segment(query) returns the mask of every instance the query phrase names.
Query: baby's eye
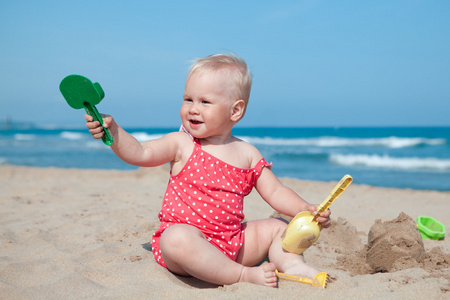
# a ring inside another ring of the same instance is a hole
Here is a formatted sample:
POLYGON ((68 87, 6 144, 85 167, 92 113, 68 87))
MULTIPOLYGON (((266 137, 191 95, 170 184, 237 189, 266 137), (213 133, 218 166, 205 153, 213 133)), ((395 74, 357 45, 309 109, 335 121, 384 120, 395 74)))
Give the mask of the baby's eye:
POLYGON ((192 99, 187 98, 185 99, 183 100, 187 102, 192 102, 192 99))
POLYGON ((210 102, 206 100, 202 100, 202 103, 205 104, 209 104, 210 102))

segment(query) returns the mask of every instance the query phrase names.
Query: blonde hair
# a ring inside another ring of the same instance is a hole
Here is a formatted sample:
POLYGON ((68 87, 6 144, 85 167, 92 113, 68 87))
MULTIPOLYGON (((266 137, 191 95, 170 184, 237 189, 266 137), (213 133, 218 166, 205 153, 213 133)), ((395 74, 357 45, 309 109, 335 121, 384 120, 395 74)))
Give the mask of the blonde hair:
POLYGON ((229 69, 229 85, 232 90, 230 91, 236 100, 243 99, 246 107, 249 100, 252 82, 252 76, 250 71, 247 66, 246 62, 239 56, 231 54, 217 54, 194 60, 189 70, 188 78, 194 74, 199 75, 210 73, 214 73, 222 69, 229 69))

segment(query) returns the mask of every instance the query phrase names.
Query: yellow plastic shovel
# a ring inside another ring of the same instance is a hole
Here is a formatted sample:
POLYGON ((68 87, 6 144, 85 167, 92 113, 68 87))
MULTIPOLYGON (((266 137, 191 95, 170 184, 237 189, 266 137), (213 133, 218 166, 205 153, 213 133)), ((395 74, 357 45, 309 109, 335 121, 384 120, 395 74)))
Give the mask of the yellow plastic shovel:
POLYGON ((312 285, 313 287, 317 287, 320 286, 324 289, 326 289, 328 283, 329 277, 327 273, 325 272, 318 273, 313 279, 296 276, 282 273, 277 270, 275 270, 276 274, 278 278, 297 282, 306 283, 312 285))
POLYGON ((281 237, 281 242, 283 249, 292 253, 299 254, 303 253, 307 249, 318 239, 322 228, 320 224, 315 219, 332 204, 336 198, 338 198, 353 180, 353 178, 349 175, 345 175, 336 186, 322 204, 319 205, 317 213, 315 216, 308 211, 298 213, 285 230, 281 237))

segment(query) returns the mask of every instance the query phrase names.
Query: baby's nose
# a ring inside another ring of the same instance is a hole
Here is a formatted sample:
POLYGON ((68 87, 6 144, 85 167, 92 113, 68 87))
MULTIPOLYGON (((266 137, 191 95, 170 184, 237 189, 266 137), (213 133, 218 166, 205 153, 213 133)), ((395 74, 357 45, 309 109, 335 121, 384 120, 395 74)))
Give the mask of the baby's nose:
POLYGON ((197 114, 199 110, 198 109, 198 105, 196 103, 192 103, 189 108, 189 113, 193 114, 197 114))

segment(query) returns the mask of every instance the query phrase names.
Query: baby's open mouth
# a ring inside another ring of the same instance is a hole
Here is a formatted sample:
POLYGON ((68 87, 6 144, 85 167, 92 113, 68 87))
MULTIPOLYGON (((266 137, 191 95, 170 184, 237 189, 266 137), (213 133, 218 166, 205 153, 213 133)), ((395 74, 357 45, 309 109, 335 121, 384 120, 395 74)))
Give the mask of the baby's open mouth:
POLYGON ((197 125, 203 123, 200 121, 194 120, 190 120, 191 123, 197 125))

